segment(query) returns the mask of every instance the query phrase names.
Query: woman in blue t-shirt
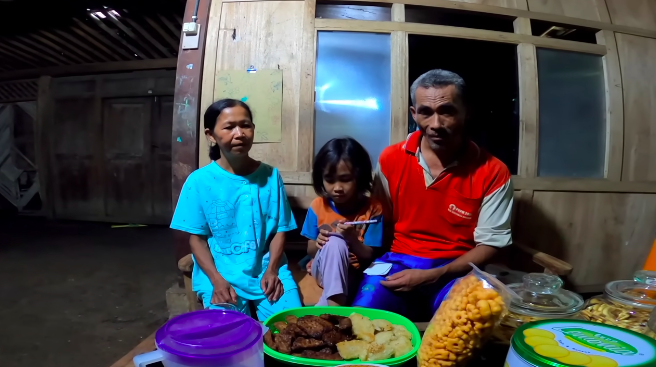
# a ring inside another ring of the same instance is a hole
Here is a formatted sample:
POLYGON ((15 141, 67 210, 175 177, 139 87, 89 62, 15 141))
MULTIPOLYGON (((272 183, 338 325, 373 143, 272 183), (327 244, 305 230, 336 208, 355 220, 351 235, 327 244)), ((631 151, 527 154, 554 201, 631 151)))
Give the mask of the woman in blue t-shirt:
POLYGON ((205 133, 211 143, 210 152, 211 163, 191 173, 184 185, 171 224, 171 228, 190 233, 190 244, 195 265, 192 276, 193 289, 203 301, 204 308, 217 308, 216 304, 232 303, 243 313, 250 314, 248 300, 256 303, 258 319, 263 320, 275 313, 288 308, 301 307, 297 286, 288 267, 284 252, 285 232, 296 228, 296 224, 288 202, 281 177, 277 169, 255 160, 247 155, 253 144, 255 126, 250 109, 244 102, 231 99, 223 99, 212 104, 204 114, 205 133))

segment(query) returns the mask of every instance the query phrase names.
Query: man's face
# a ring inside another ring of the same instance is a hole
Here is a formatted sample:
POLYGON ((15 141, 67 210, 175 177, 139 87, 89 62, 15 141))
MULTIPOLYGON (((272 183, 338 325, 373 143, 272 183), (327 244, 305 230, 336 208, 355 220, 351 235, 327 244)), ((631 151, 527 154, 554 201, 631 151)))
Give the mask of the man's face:
POLYGON ((443 87, 417 88, 415 95, 415 105, 410 108, 413 117, 433 150, 453 149, 460 145, 464 128, 465 110, 457 89, 454 85, 443 87))

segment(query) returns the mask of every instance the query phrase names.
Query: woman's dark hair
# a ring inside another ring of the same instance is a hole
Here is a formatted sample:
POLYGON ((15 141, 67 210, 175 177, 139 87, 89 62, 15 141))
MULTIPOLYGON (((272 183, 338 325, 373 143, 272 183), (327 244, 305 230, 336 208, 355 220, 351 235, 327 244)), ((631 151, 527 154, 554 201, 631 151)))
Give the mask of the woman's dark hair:
MULTIPOLYGON (((219 117, 224 109, 240 106, 246 110, 253 124, 254 124, 251 110, 247 104, 238 100, 226 98, 217 101, 208 107, 204 114, 204 128, 213 131, 219 117)), ((214 161, 220 159, 220 148, 216 145, 212 145, 209 154, 210 159, 214 161)))
POLYGON ((330 175, 334 175, 338 164, 341 160, 351 165, 356 181, 356 188, 358 195, 364 195, 371 191, 373 180, 371 159, 365 148, 355 139, 348 137, 331 139, 323 146, 317 154, 314 161, 312 173, 312 179, 313 187, 317 195, 324 197, 328 195, 324 187, 323 182, 324 174, 327 170, 330 175))

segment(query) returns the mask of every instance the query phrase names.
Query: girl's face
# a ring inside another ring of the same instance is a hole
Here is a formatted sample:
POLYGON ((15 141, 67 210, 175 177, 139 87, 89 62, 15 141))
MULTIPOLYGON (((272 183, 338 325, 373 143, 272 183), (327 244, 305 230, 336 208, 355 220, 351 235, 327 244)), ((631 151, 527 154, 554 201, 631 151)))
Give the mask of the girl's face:
POLYGON ((324 189, 333 201, 334 203, 339 204, 347 203, 355 197, 357 189, 356 178, 350 164, 341 160, 337 165, 333 174, 327 169, 324 171, 323 180, 324 189))
POLYGON ((234 106, 236 107, 225 108, 221 113, 217 119, 216 124, 213 130, 205 129, 205 133, 212 143, 218 144, 222 154, 233 155, 247 155, 252 145, 254 137, 254 125, 251 120, 247 111, 242 106, 234 106))

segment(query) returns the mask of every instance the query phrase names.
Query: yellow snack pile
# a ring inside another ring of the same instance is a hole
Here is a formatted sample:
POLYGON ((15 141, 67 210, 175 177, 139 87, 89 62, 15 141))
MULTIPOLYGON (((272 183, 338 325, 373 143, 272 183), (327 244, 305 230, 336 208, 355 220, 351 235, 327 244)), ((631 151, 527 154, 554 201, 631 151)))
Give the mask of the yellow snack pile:
POLYGON ((448 367, 464 365, 471 356, 474 350, 481 347, 482 343, 489 337, 505 310, 505 302, 498 292, 490 288, 485 288, 486 283, 470 273, 455 284, 437 311, 424 335, 418 354, 419 367, 448 367))
POLYGON ((558 360, 559 362, 571 365, 590 367, 618 367, 618 363, 614 360, 607 357, 595 355, 587 355, 576 351, 572 351, 559 345, 559 343, 555 340, 556 336, 552 332, 541 329, 528 329, 523 332, 526 344, 532 346, 535 352, 542 356, 558 360))

